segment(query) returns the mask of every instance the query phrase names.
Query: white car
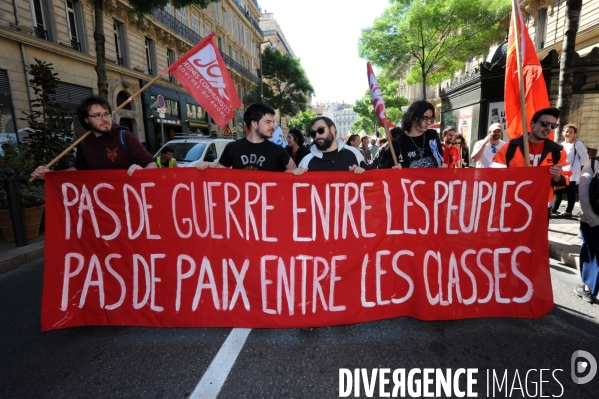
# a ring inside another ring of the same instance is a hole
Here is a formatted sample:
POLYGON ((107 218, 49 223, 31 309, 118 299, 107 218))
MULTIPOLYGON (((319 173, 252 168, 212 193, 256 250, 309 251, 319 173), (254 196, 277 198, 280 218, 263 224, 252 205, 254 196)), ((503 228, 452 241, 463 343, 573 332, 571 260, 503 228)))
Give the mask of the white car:
MULTIPOLYGON (((180 138, 167 142, 164 146, 169 146, 174 152, 174 157, 179 167, 195 167, 198 162, 203 161, 216 163, 220 157, 226 145, 234 140, 229 139, 207 138, 200 138, 195 137, 191 138, 180 138)), ((160 155, 163 147, 154 156, 156 159, 160 155)))

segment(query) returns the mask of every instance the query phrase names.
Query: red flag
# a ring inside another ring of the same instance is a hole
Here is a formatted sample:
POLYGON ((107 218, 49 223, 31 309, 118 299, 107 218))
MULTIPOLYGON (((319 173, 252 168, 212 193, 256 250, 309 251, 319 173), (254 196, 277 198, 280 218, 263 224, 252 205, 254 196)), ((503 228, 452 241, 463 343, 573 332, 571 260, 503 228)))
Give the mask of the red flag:
MULTIPOLYGON (((523 21, 520 9, 516 4, 518 26, 521 37, 520 42, 523 79, 524 83, 527 125, 525 128, 528 130, 532 117, 535 112, 550 106, 546 84, 542 73, 542 69, 533 44, 531 40, 526 26, 523 21)), ((514 20, 513 15, 510 24, 505 79, 505 109, 507 124, 507 133, 510 139, 521 136, 523 131, 520 98, 520 89, 516 54, 514 20)), ((553 140, 553 133, 549 139, 553 140)))
POLYGON ((241 107, 241 103, 223 59, 213 39, 214 31, 181 57, 169 67, 170 72, 215 121, 222 129, 234 116, 234 109, 241 107))
POLYGON ((381 126, 387 126, 390 128, 396 127, 387 120, 386 111, 381 91, 373 71, 370 63, 368 61, 367 66, 367 72, 369 87, 371 94, 373 106, 378 119, 381 126))

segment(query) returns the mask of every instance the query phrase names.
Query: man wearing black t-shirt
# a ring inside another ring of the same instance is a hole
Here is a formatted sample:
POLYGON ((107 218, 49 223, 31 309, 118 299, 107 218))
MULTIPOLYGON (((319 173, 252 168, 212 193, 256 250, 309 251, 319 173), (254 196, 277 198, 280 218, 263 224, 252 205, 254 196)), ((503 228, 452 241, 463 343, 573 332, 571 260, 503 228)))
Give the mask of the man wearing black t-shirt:
POLYGON ((275 130, 274 118, 275 112, 270 106, 263 104, 252 104, 244 114, 244 120, 248 130, 247 136, 231 143, 226 146, 216 166, 206 162, 199 162, 196 168, 203 170, 209 167, 241 169, 249 169, 269 171, 280 171, 291 172, 297 167, 284 148, 269 141, 275 130))
POLYGON ((327 117, 316 117, 311 124, 311 135, 315 138, 314 143, 310 150, 310 154, 306 155, 302 160, 298 168, 292 172, 296 175, 301 175, 307 171, 352 171, 357 174, 363 173, 368 167, 360 151, 356 148, 346 144, 341 140, 336 139, 336 127, 333 121, 327 117))
POLYGON ((415 101, 406 111, 402 118, 402 126, 405 130, 405 133, 394 139, 392 143, 396 154, 398 158, 398 165, 393 167, 393 162, 381 162, 380 168, 390 167, 397 168, 428 168, 447 167, 443 160, 443 148, 438 133, 434 130, 428 128, 434 121, 434 106, 430 103, 426 101, 415 101))

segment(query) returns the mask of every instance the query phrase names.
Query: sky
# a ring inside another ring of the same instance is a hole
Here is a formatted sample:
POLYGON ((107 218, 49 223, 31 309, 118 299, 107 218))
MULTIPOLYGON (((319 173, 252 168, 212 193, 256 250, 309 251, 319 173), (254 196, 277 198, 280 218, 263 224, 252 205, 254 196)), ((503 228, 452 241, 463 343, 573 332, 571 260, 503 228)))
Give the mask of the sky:
POLYGON ((315 91, 314 105, 317 102, 346 102, 352 104, 364 95, 368 88, 366 62, 358 57, 358 42, 362 29, 371 26, 375 18, 381 14, 389 5, 388 0, 305 0, 301 1, 279 0, 257 0, 263 12, 272 12, 292 50, 299 59, 315 91))

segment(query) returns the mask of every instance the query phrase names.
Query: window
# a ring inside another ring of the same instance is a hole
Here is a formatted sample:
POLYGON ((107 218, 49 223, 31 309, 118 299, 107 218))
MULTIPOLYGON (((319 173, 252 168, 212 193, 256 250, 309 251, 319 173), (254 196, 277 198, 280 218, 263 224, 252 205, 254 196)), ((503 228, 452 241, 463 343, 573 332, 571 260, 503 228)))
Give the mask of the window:
POLYGON ((195 33, 199 35, 200 34, 199 27, 199 22, 198 17, 194 14, 192 14, 192 29, 195 33))
POLYGON ((125 28, 124 24, 119 21, 115 20, 113 22, 113 30, 115 45, 115 50, 117 59, 117 63, 122 66, 128 66, 128 62, 126 54, 126 50, 124 38, 125 34, 125 28))
POLYGON ((229 10, 225 10, 225 19, 226 31, 229 32, 231 31, 230 20, 231 16, 229 10))
POLYGON ((219 2, 215 4, 216 12, 216 19, 217 23, 221 24, 222 22, 222 10, 220 2, 219 2))
POLYGON ((232 57, 232 48, 229 44, 228 49, 228 54, 231 59, 232 59, 233 55, 232 57))
POLYGON ((186 25, 186 12, 185 8, 181 8, 177 10, 177 19, 182 23, 185 25, 186 25))
POLYGON ((54 41, 53 33, 51 30, 51 15, 48 8, 50 6, 47 1, 41 0, 31 0, 32 20, 33 24, 34 34, 37 38, 49 41, 54 41))
POLYGON ((152 39, 145 37, 145 47, 147 66, 147 74, 154 77, 157 71, 156 65, 155 48, 155 43, 152 39))
POLYGON ((222 53, 222 41, 220 37, 217 38, 217 39, 219 51, 222 53))
MULTIPOLYGON (((173 63, 175 62, 175 54, 174 50, 167 48, 167 65, 169 66, 173 63)), ((169 73, 169 81, 175 83, 176 83, 176 79, 174 78, 170 72, 169 73)))
POLYGON ((75 8, 75 2, 67 0, 66 3, 67 16, 67 20, 68 30, 70 38, 70 43, 72 48, 78 51, 81 51, 81 39, 78 31, 84 31, 81 29, 79 29, 79 25, 77 16, 75 8))
POLYGON ((205 36, 208 36, 211 32, 212 31, 210 26, 206 25, 205 26, 205 36))
MULTIPOLYGON (((124 103, 128 100, 130 96, 127 92, 121 91, 117 94, 117 107, 124 103)), ((132 109, 131 107, 131 103, 129 103, 122 109, 130 110, 132 109)))
POLYGON ((536 36, 535 41, 536 49, 539 50, 544 48, 545 40, 547 25, 547 8, 540 8, 538 11, 538 16, 536 24, 536 36))

